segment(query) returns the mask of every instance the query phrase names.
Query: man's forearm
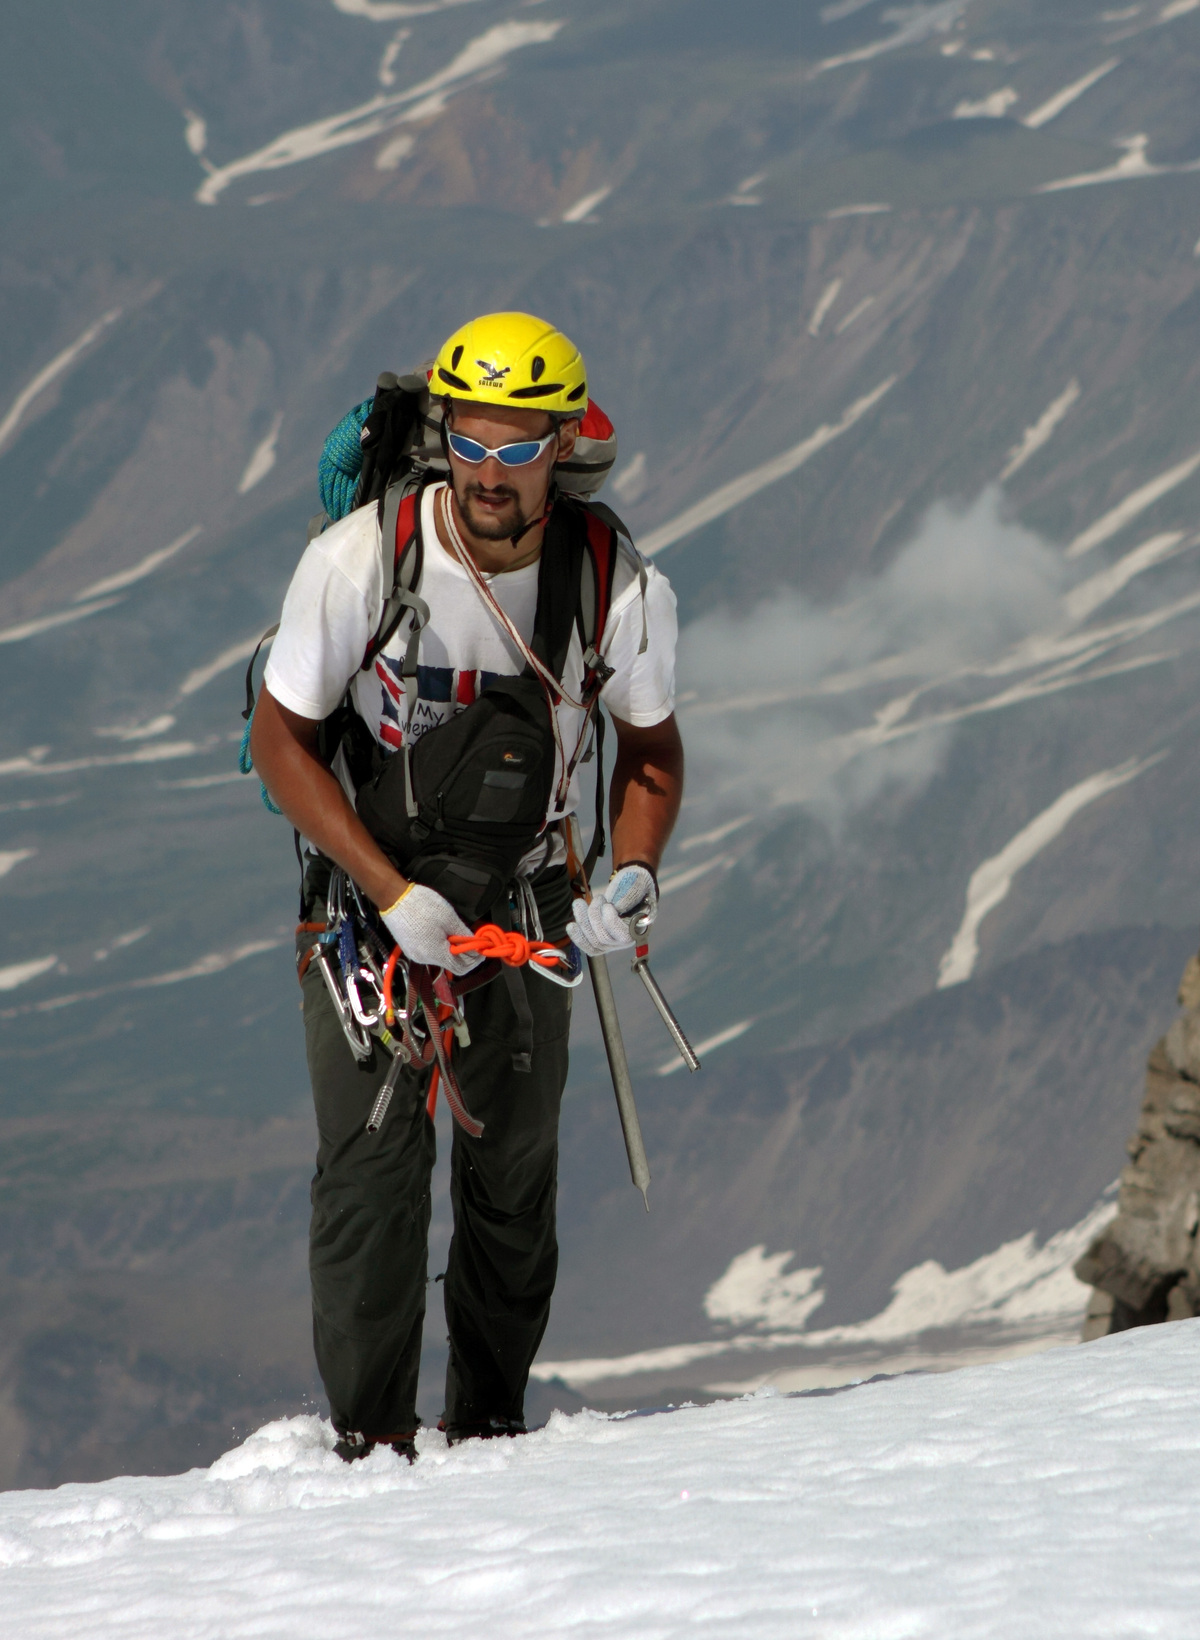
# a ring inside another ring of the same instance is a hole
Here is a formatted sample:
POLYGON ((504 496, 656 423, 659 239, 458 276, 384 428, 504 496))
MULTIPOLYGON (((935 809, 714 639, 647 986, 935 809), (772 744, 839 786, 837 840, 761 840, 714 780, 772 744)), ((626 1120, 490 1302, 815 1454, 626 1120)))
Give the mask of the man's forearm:
POLYGON ((316 752, 317 725, 282 708, 264 687, 259 697, 252 733, 251 750, 254 763, 273 800, 295 828, 329 858, 341 865, 376 905, 382 908, 392 905, 406 885, 406 880, 394 867, 363 826, 339 782, 316 752))
POLYGON ((613 867, 636 860, 647 864, 656 872, 679 811, 683 792, 684 754, 674 717, 650 730, 638 730, 617 720, 618 749, 610 791, 610 819, 613 867))

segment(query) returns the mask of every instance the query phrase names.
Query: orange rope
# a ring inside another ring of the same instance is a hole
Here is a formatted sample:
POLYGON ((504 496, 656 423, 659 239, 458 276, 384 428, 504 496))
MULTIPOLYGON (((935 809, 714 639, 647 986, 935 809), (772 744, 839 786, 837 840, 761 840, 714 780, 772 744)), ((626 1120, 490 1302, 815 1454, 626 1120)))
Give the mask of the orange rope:
POLYGON ((400 949, 397 944, 393 949, 384 971, 383 997, 385 1013, 385 1022, 390 1027, 395 1024, 395 1013, 393 997, 393 985, 395 970, 400 954, 400 949))
POLYGON ((529 940, 517 931, 505 931, 495 924, 482 924, 470 936, 449 936, 449 946, 453 955, 466 953, 477 954, 485 958, 497 958, 508 966, 519 967, 531 962, 539 966, 551 967, 561 960, 562 952, 551 942, 529 940))

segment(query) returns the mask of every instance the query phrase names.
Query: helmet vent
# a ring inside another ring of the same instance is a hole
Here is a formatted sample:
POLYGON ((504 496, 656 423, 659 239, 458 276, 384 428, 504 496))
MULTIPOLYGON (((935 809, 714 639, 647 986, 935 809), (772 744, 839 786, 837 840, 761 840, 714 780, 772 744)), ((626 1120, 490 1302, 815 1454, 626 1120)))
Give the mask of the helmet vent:
POLYGON ((569 402, 577 402, 586 392, 586 383, 581 383, 567 395, 569 402))
POLYGON ((454 350, 451 360, 451 370, 457 371, 465 348, 460 343, 454 350))
POLYGON ((535 382, 539 381, 545 370, 545 361, 540 355, 533 358, 530 371, 531 379, 535 382))

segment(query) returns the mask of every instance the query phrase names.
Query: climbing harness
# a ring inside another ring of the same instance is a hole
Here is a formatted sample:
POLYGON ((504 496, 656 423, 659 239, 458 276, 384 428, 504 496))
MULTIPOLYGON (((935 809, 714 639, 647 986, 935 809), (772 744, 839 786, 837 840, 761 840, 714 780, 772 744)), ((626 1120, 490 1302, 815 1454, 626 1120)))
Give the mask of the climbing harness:
MULTIPOLYGON (((582 979, 582 957, 570 941, 560 945, 541 939, 540 925, 532 933, 486 923, 469 935, 450 937, 453 954, 476 953, 485 961, 460 979, 423 964, 409 963, 387 933, 376 912, 344 870, 334 866, 326 893, 326 921, 300 923, 298 933, 316 935, 314 942, 297 960, 300 981, 315 961, 351 1053, 360 1064, 370 1060, 378 1042, 393 1058, 367 1119, 366 1132, 373 1134, 381 1129, 404 1067, 432 1068, 426 1108, 432 1119, 440 1086, 455 1120, 471 1137, 480 1137, 484 1127, 469 1112, 453 1069, 453 1048, 470 1046, 469 1029, 460 1003, 463 995, 505 968, 528 967, 532 973, 572 988, 582 979)), ((513 914, 524 921, 524 909, 519 900, 513 914)))

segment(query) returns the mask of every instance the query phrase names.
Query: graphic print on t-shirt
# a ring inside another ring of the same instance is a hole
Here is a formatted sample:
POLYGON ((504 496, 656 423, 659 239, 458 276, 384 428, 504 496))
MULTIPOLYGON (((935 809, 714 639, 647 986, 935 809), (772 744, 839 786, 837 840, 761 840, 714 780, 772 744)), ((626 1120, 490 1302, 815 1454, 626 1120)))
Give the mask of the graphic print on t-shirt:
MULTIPOLYGON (((439 726, 470 704, 502 674, 485 670, 456 670, 449 667, 417 665, 417 704, 414 712, 411 732, 414 743, 424 733, 439 726)), ((381 711, 377 736, 385 748, 398 749, 404 745, 403 727, 407 711, 401 675, 401 660, 382 654, 375 660, 375 672, 381 684, 381 711)))

